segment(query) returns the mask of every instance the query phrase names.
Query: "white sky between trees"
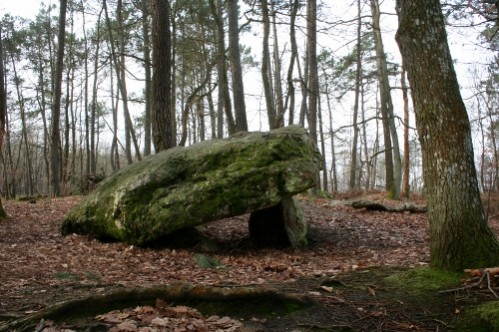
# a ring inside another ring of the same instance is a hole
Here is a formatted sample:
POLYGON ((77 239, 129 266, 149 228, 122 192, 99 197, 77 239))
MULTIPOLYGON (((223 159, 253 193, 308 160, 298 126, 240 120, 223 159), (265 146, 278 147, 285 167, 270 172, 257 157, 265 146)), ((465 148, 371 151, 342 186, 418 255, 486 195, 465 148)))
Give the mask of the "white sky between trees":
MULTIPOLYGON (((471 72, 478 63, 485 63, 484 48, 476 44, 480 41, 477 36, 479 31, 468 28, 459 30, 451 28, 447 28, 450 49, 455 62, 455 67, 461 87, 461 92, 465 103, 473 93, 471 86, 477 81, 472 79, 471 72)), ((245 73, 245 88, 249 126, 251 130, 268 130, 266 117, 264 96, 262 90, 261 78, 259 69, 252 68, 245 73)), ((400 54, 394 38, 397 27, 397 18, 395 14, 395 0, 380 1, 381 5, 382 17, 381 25, 384 33, 384 41, 385 50, 394 60, 400 64, 400 54)), ((40 8, 42 3, 47 7, 52 4, 59 5, 59 0, 0 0, 0 17, 7 13, 30 19, 34 19, 40 8)), ((319 33, 318 49, 329 48, 335 55, 340 56, 351 50, 354 45, 351 41, 355 39, 354 35, 345 35, 332 28, 330 33, 319 33)), ((352 0, 336 0, 334 1, 322 1, 335 16, 344 16, 346 20, 353 19, 357 14, 356 2, 352 0)), ((335 128, 351 124, 352 98, 346 96, 345 100, 334 106, 335 128)), ((251 47, 253 56, 259 61, 261 57, 261 36, 256 33, 259 28, 255 27, 254 32, 241 35, 241 43, 251 47)), ((400 90, 394 89, 392 95, 396 114, 402 118, 402 110, 400 90)), ((284 34, 279 41, 282 49, 288 42, 288 36, 284 34)), ((140 95, 143 87, 139 85, 136 92, 132 87, 131 91, 140 95)), ((402 141, 402 126, 399 126, 400 143, 402 141)), ((410 125, 414 128, 414 117, 412 116, 410 125)), ((327 124, 326 112, 324 112, 323 121, 327 124)), ((298 91, 297 96, 297 102, 300 102, 300 96, 298 91)), ((399 84, 399 78, 396 78, 397 82, 391 85, 399 84)), ((330 151, 330 147, 326 147, 326 152, 330 151)), ((144 110, 138 109, 139 114, 144 110)), ((326 18, 333 20, 332 16, 326 18)), ((285 64, 282 71, 286 70, 285 64)), ((477 148, 474 155, 477 155, 477 148)))

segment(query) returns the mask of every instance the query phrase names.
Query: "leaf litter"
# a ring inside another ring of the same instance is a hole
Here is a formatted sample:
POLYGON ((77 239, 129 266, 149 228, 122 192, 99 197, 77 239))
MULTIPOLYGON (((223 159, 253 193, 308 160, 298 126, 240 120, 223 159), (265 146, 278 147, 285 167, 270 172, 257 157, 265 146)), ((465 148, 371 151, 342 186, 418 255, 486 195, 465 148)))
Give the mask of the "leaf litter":
MULTIPOLYGON (((5 201, 4 206, 9 217, 0 224, 0 324, 42 309, 56 302, 84 295, 90 292, 99 293, 113 287, 127 287, 187 281, 198 284, 217 285, 254 285, 270 283, 290 284, 311 277, 333 277, 338 274, 374 266, 391 266, 414 267, 427 265, 429 260, 428 239, 428 222, 425 214, 400 213, 360 210, 326 199, 310 199, 303 196, 300 201, 310 228, 311 245, 306 250, 257 247, 250 242, 247 226, 248 215, 213 222, 202 227, 204 233, 216 242, 217 250, 206 252, 201 250, 172 248, 154 249, 132 246, 122 243, 106 243, 81 235, 60 236, 59 227, 67 211, 80 201, 81 196, 38 200, 36 204, 16 201, 5 201)), ((109 325, 109 331, 242 331, 246 328, 239 320, 228 317, 204 316, 192 308, 167 304, 158 299, 155 307, 140 307, 109 312, 94 318, 109 325)), ((346 302, 337 294, 333 294, 333 288, 326 286, 316 290, 308 290, 297 286, 294 290, 320 296, 334 304, 346 302)), ((64 331, 64 328, 47 321, 42 331, 64 331)), ((375 294, 375 289, 369 289, 370 295, 375 294)))

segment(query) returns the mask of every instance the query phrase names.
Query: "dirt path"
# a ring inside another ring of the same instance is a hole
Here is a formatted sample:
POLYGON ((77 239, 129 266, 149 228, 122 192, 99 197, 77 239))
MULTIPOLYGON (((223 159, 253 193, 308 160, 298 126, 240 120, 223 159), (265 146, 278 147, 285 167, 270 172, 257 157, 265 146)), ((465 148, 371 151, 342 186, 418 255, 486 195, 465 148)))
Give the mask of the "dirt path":
POLYGON ((254 330, 285 331, 292 327, 308 331, 349 329, 372 331, 434 330, 438 325, 441 329, 453 319, 452 313, 436 313, 436 318, 429 321, 421 317, 421 311, 416 308, 405 309, 389 296, 390 292, 384 282, 384 276, 400 269, 427 265, 428 259, 428 227, 425 214, 395 213, 357 210, 326 200, 301 200, 310 227, 311 245, 307 250, 257 248, 248 240, 247 215, 215 222, 205 227, 204 232, 215 240, 217 247, 209 251, 201 249, 156 249, 140 248, 120 243, 103 243, 78 235, 63 237, 57 231, 65 213, 79 201, 78 197, 67 198, 41 200, 34 204, 14 201, 3 202, 9 218, 0 225, 0 324, 28 315, 61 301, 102 293, 117 288, 145 287, 181 281, 194 284, 226 286, 235 285, 269 285, 285 292, 306 295, 318 301, 316 305, 298 310, 290 316, 284 313, 268 316, 232 313, 236 321, 247 323, 242 325, 226 323, 226 329, 218 327, 221 331, 243 330, 249 326, 254 330), (221 266, 207 269, 199 261, 200 256, 212 258, 221 266), (340 284, 328 285, 323 282, 336 278, 340 284))

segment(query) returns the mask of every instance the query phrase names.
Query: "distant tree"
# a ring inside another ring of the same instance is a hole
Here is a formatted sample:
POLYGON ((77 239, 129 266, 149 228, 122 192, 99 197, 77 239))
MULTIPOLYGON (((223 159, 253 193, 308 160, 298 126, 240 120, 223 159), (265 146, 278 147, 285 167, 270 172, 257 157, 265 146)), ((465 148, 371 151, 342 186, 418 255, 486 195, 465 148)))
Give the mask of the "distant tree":
POLYGON ((283 115, 284 117, 284 112, 289 111, 289 117, 288 124, 290 125, 294 123, 295 104, 295 95, 294 76, 295 67, 298 63, 297 59, 298 57, 298 49, 296 37, 296 22, 298 10, 300 6, 300 0, 294 0, 290 2, 289 9, 290 13, 289 14, 290 20, 289 33, 291 54, 290 57, 286 80, 287 80, 287 91, 283 107, 283 115))
MULTIPOLYGON (((33 195, 34 191, 33 166, 32 168, 33 159, 32 146, 31 148, 27 113, 27 107, 29 104, 29 98, 27 98, 23 89, 24 80, 21 74, 23 68, 18 60, 22 54, 21 48, 18 45, 18 41, 27 35, 27 30, 16 31, 14 24, 12 21, 8 23, 9 25, 8 30, 10 35, 7 44, 4 37, 4 43, 9 46, 6 49, 11 65, 11 74, 15 89, 15 94, 17 98, 17 104, 19 111, 19 119, 21 126, 20 140, 17 146, 18 150, 17 154, 19 155, 24 154, 25 163, 20 167, 18 162, 15 162, 16 166, 13 166, 13 170, 17 170, 24 167, 23 172, 26 178, 26 194, 33 195)), ((21 178, 17 178, 13 181, 12 190, 12 195, 16 196, 17 181, 21 182, 21 178)), ((11 115, 15 115, 13 111, 11 115)))
POLYGON ((447 40, 444 18, 439 0, 421 0, 417 1, 397 0, 396 6, 399 17, 399 26, 396 37, 407 72, 413 98, 417 129, 422 150, 424 178, 428 204, 428 215, 430 223, 430 263, 433 267, 451 270, 461 270, 465 268, 479 268, 498 265, 499 261, 499 243, 487 224, 480 195, 474 160, 470 123, 466 109, 462 99, 447 40))
POLYGON ((403 174, 401 190, 401 196, 405 197, 409 197, 410 193, 410 181, 409 177, 410 167, 410 155, 409 132, 409 110, 408 89, 406 79, 406 71, 404 66, 402 66, 401 77, 401 84, 403 100, 404 116, 404 151, 403 174))
POLYGON ((270 19, 269 8, 267 0, 261 0, 260 2, 262 14, 263 26, 262 53, 262 62, 261 71, 263 86, 265 97, 269 128, 273 129, 277 128, 276 117, 275 99, 274 97, 272 73, 270 51, 269 41, 271 24, 270 23, 270 19))
POLYGON ((318 143, 317 117, 319 100, 319 84, 318 75, 317 52, 317 0, 309 0, 307 3, 307 58, 308 64, 307 69, 307 79, 309 92, 308 97, 307 118, 309 130, 314 142, 318 143))
MULTIPOLYGON (((282 8, 276 8, 276 2, 272 0, 271 4, 273 36, 274 41, 273 44, 273 52, 274 74, 274 85, 276 109, 276 119, 275 121, 276 127, 284 127, 284 119, 285 111, 283 91, 282 83, 281 66, 281 54, 279 46, 279 38, 280 34, 277 28, 277 14, 282 8)), ((289 7, 289 3, 285 3, 285 8, 289 7)))
POLYGON ((362 23, 361 0, 357 0, 357 31, 356 52, 355 59, 356 57, 355 82, 355 93, 354 97, 352 126, 353 131, 351 151, 349 183, 349 190, 352 190, 361 185, 356 181, 358 172, 358 139, 359 135, 358 118, 360 105, 361 89, 363 84, 362 79, 363 66, 362 55, 363 52, 362 47, 362 23))
MULTIPOLYGON (((6 120, 5 122, 7 111, 7 97, 6 93, 4 76, 3 53, 3 49, 2 28, 0 24, 0 150, 2 150, 5 134, 6 120)), ((0 220, 6 219, 6 214, 1 201, 0 199, 0 220)))
POLYGON ((227 0, 227 4, 229 32, 229 57, 232 75, 233 102, 235 113, 236 131, 247 131, 248 127, 245 102, 243 78, 239 40, 239 25, 238 16, 239 11, 238 0, 227 0))
POLYGON ((382 117, 385 145, 386 178, 386 182, 385 186, 391 198, 400 199, 401 177, 402 172, 399 142, 395 123, 393 102, 391 96, 391 89, 389 81, 389 73, 386 55, 384 49, 380 22, 381 14, 380 8, 378 0, 370 0, 372 17, 372 23, 374 38, 376 55, 377 73, 379 85, 380 103, 380 109, 382 117))
POLYGON ((230 96, 228 77, 226 48, 225 45, 225 33, 223 15, 223 7, 224 8, 222 0, 209 0, 209 6, 215 22, 216 50, 216 62, 218 81, 217 121, 217 137, 222 139, 224 131, 223 122, 225 114, 227 121, 227 126, 229 134, 235 133, 236 129, 235 121, 232 112, 232 108, 230 96))

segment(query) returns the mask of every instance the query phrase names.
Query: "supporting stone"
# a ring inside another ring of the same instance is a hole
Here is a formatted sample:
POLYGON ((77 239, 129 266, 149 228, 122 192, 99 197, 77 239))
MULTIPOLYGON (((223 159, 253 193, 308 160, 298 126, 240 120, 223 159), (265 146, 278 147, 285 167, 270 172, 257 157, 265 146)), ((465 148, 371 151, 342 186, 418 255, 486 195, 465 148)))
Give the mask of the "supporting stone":
POLYGON ((256 211, 250 214, 249 225, 250 237, 260 244, 275 246, 283 246, 302 247, 307 245, 307 225, 305 221, 300 207, 297 201, 292 197, 284 197, 280 203, 274 206, 256 211))

